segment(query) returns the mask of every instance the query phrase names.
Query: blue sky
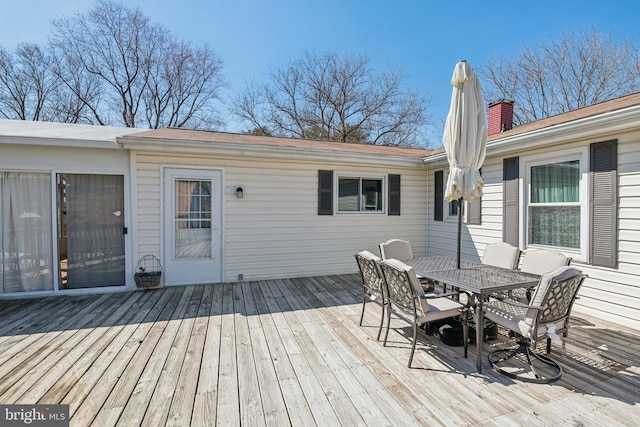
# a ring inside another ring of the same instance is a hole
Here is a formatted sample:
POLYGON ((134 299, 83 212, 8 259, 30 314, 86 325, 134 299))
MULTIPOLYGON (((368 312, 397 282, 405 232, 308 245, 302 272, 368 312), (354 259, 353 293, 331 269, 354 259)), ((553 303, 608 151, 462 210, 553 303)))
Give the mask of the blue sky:
MULTIPOLYGON (((195 43, 206 43, 220 55, 225 65, 224 74, 230 85, 229 94, 242 88, 244 82, 264 81, 271 69, 285 67, 290 60, 300 58, 306 50, 321 53, 332 51, 342 54, 366 54, 371 60, 372 67, 379 70, 399 70, 404 75, 406 88, 421 91, 432 100, 432 112, 435 124, 430 136, 434 145, 440 145, 440 133, 448 110, 451 90, 449 81, 456 61, 464 58, 473 65, 483 65, 497 56, 517 57, 525 46, 533 48, 537 45, 558 38, 563 34, 595 26, 600 32, 628 38, 637 45, 640 38, 640 1, 634 0, 553 0, 522 1, 504 0, 487 1, 407 0, 268 0, 126 0, 127 7, 139 7, 153 22, 166 26, 176 37, 195 43)), ((45 42, 54 18, 88 10, 94 3, 89 0, 0 0, 0 46, 13 50, 18 42, 45 42)), ((231 121, 226 131, 240 131, 231 121)))

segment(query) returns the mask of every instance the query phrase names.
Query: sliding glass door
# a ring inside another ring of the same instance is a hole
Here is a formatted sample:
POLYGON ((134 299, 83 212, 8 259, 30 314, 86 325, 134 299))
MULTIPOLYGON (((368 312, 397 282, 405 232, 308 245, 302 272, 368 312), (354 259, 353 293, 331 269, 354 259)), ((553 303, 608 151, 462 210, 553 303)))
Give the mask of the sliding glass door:
POLYGON ((47 173, 19 172, 0 172, 0 293, 11 293, 51 291, 54 285, 52 264, 53 256, 52 236, 51 175, 47 173))

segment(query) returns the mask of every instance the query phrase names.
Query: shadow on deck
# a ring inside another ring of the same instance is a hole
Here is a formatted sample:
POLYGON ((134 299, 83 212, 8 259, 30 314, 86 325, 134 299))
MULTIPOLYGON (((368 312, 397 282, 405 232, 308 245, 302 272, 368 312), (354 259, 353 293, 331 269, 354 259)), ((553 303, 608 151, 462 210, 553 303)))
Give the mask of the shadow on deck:
MULTIPOLYGON (((393 323, 386 348, 376 338, 381 306, 368 304, 363 326, 358 326, 361 310, 360 276, 346 275, 209 285, 185 286, 135 292, 6 300, 0 302, 0 403, 70 404, 71 425, 181 425, 208 426, 224 422, 234 425, 488 425, 511 424, 548 425, 640 425, 640 333, 576 315, 565 344, 551 352, 564 368, 563 378, 550 385, 524 384, 494 373, 486 362, 483 374, 475 373, 475 346, 470 346, 468 359, 462 357, 462 347, 449 347, 429 336, 418 347, 412 369, 406 367, 410 347, 409 334, 402 322, 393 323)), ((485 342, 485 354, 490 348, 514 344, 501 334, 497 340, 485 342)))

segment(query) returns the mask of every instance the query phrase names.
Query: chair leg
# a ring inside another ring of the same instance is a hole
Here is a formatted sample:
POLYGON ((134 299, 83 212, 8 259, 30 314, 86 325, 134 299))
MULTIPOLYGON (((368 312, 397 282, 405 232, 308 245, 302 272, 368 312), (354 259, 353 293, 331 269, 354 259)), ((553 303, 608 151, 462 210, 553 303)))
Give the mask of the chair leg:
POLYGON ((388 335, 390 327, 391 313, 391 306, 387 307, 387 323, 384 341, 382 346, 386 346, 388 335))
POLYGON ((362 311, 360 320, 359 325, 362 326, 365 310, 366 305, 368 298, 368 296, 365 292, 363 299, 362 311))
POLYGON ((466 321, 463 321, 463 343, 464 341, 463 348, 464 358, 467 358, 468 349, 469 333, 469 324, 468 320, 464 320, 466 321))
POLYGON ((417 337, 418 324, 414 321, 413 328, 413 338, 412 347, 408 363, 408 367, 411 368, 412 362, 413 357, 415 352, 417 337))
POLYGON ((387 305, 383 300, 382 305, 382 311, 380 321, 379 329, 377 337, 377 341, 379 341, 383 327, 385 313, 385 309, 388 310, 387 305))
POLYGON ((545 384, 553 382, 559 379, 562 374, 562 369, 560 365, 548 356, 534 352, 530 348, 530 341, 520 338, 518 347, 510 349, 501 349, 490 352, 488 356, 488 360, 493 369, 497 372, 508 377, 526 382, 545 384), (543 363, 542 370, 534 365, 534 359, 543 363))

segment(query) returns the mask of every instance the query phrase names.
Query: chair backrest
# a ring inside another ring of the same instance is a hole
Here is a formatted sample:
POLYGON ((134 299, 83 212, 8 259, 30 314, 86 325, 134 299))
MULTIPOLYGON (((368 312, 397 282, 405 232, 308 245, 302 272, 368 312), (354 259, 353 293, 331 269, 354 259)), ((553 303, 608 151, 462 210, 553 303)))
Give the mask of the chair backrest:
POLYGON ((383 293, 383 278, 378 264, 381 260, 381 258, 370 252, 365 250, 357 253, 354 255, 360 270, 363 284, 366 289, 371 293, 383 293))
POLYGON ((396 259, 386 259, 379 263, 383 276, 387 294, 390 302, 404 311, 413 313, 419 316, 423 316, 428 310, 428 305, 426 300, 421 300, 420 304, 414 305, 415 296, 424 296, 424 291, 412 267, 409 266, 396 259))
POLYGON ((528 309, 521 328, 526 327, 526 335, 533 340, 546 336, 552 324, 556 334, 564 332, 568 329, 568 325, 573 305, 582 284, 586 277, 580 270, 567 266, 562 266, 542 276, 534 291, 530 305, 543 307, 539 310, 528 309))
POLYGON ((506 242, 498 242, 487 245, 482 260, 483 264, 495 266, 504 268, 513 269, 517 268, 520 256, 520 249, 506 242))
POLYGON ((571 258, 566 256, 561 253, 556 251, 543 249, 544 250, 536 250, 528 251, 525 253, 521 268, 521 271, 541 275, 555 270, 560 267, 569 265, 571 261, 571 258))
POLYGON ((381 243, 379 246, 382 259, 388 259, 392 258, 398 260, 407 260, 413 258, 411 246, 409 242, 404 240, 398 239, 391 239, 381 243))

